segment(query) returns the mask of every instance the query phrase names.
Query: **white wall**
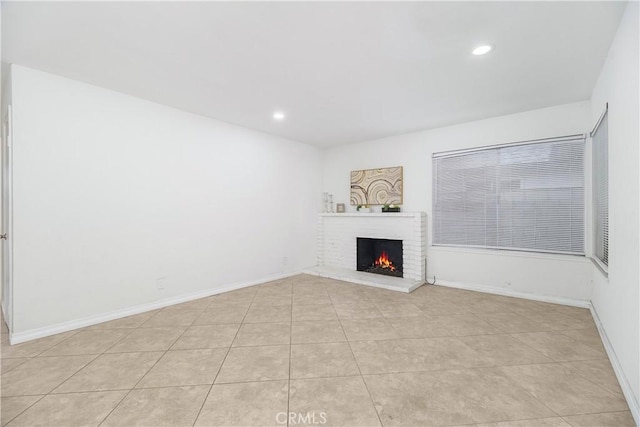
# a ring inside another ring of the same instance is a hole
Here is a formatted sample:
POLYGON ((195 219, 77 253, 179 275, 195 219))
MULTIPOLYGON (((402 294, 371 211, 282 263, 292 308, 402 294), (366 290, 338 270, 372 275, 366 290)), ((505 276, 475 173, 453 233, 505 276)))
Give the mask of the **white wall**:
MULTIPOLYGON (((323 190, 334 194, 334 201, 349 203, 349 173, 353 170, 395 166, 404 166, 404 211, 426 211, 430 220, 431 216, 432 170, 431 163, 432 153, 465 148, 582 133, 588 130, 590 107, 588 102, 576 103, 392 137, 334 148, 326 151, 324 157, 323 190)), ((430 277, 435 276, 440 283, 446 282, 493 288, 493 291, 515 292, 587 301, 591 293, 591 265, 584 257, 538 254, 507 251, 482 251, 466 249, 440 248, 429 246, 427 253, 427 270, 430 277)), ((429 238, 431 243, 431 224, 429 219, 429 238)))
POLYGON ((597 268, 593 267, 594 285, 592 302, 631 388, 637 409, 640 393, 639 327, 640 323, 639 296, 640 273, 639 228, 639 152, 638 145, 640 140, 639 57, 639 3, 630 1, 592 95, 591 127, 595 124, 608 101, 609 107, 609 254, 608 280, 597 268))
POLYGON ((20 66, 13 66, 14 154, 14 334, 164 299, 261 279, 313 266, 316 262, 316 214, 320 211, 321 155, 316 148, 275 137, 20 66), (156 279, 166 277, 166 290, 156 288, 156 279))

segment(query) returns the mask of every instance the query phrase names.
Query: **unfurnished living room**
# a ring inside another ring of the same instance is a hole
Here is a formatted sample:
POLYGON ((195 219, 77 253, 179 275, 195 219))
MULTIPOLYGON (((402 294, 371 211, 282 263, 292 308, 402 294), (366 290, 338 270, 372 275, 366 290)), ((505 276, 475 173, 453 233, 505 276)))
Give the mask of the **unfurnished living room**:
POLYGON ((633 1, 447 2, 355 2, 1 1, 2 309, 0 409, 2 426, 346 426, 623 427, 640 425, 640 212, 640 3, 633 1))

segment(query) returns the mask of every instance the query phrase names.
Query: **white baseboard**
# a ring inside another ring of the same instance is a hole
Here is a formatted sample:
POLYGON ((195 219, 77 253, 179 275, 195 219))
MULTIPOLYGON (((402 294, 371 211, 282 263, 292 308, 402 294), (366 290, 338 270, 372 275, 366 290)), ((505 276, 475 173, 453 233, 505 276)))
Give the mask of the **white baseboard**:
POLYGON ((240 282, 220 288, 212 289, 168 298, 150 303, 142 304, 97 315, 60 323, 53 325, 17 333, 10 333, 9 341, 12 345, 69 331, 141 313, 218 294, 253 286, 272 281, 301 274, 303 270, 293 272, 274 275, 251 281, 240 282))
POLYGON ((590 308, 592 304, 587 300, 583 300, 554 296, 544 295, 540 295, 529 293, 516 291, 504 288, 471 283, 464 283, 451 281, 441 280, 438 279, 435 284, 437 286, 441 286, 468 290, 481 292, 511 297, 521 298, 531 300, 565 305, 582 308, 590 308))
POLYGON ((610 361, 613 369, 628 405, 631 413, 635 421, 636 425, 640 426, 640 406, 634 395, 634 394, 613 347, 600 320, 595 308, 591 305, 590 308, 591 313, 598 330, 600 337, 610 361))

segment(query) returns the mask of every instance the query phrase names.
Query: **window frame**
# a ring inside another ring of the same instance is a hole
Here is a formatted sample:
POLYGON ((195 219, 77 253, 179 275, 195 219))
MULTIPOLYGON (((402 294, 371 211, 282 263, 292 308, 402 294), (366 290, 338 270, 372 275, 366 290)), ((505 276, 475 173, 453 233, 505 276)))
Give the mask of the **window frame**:
POLYGON ((587 208, 586 204, 587 200, 586 195, 587 188, 586 171, 586 153, 587 155, 586 143, 587 133, 582 133, 541 139, 528 140, 502 144, 496 144, 457 150, 438 152, 432 153, 432 197, 432 241, 431 246, 442 248, 456 248, 488 251, 508 251, 538 255, 565 255, 581 257, 588 257, 586 235, 588 227, 586 219, 587 208), (438 196, 436 180, 438 171, 435 168, 435 159, 463 155, 481 151, 513 147, 565 141, 571 141, 580 139, 583 145, 582 158, 582 173, 581 177, 582 187, 582 247, 579 252, 529 248, 464 244, 450 243, 437 243, 435 240, 436 231, 435 214, 438 196))
POLYGON ((590 253, 590 258, 606 277, 608 275, 609 253, 609 189, 609 161, 608 157, 609 149, 609 126, 608 103, 606 103, 604 109, 600 115, 589 135, 591 142, 591 192, 592 202, 590 208, 591 219, 592 247, 590 253), (603 232, 603 247, 602 252, 605 253, 604 249, 606 246, 606 261, 602 259, 597 255, 598 229, 598 223, 597 219, 598 213, 598 186, 596 182, 596 177, 597 163, 595 141, 594 137, 598 132, 605 119, 607 124, 605 139, 604 141, 606 153, 606 165, 605 165, 607 177, 606 182, 606 207, 607 213, 606 226, 607 232, 603 232))

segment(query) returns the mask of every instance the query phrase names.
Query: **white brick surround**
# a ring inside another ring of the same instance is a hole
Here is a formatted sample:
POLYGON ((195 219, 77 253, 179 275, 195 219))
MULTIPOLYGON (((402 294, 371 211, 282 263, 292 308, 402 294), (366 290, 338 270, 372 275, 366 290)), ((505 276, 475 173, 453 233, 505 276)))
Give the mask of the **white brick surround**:
MULTIPOLYGON (((403 240, 403 270, 404 278, 414 282, 424 282, 426 262, 426 214, 422 212, 408 213, 402 213, 357 213, 321 214, 319 218, 318 249, 318 266, 337 269, 356 270, 356 237, 403 240)), ((372 282, 376 276, 385 277, 369 273, 362 273, 372 277, 372 282)))

